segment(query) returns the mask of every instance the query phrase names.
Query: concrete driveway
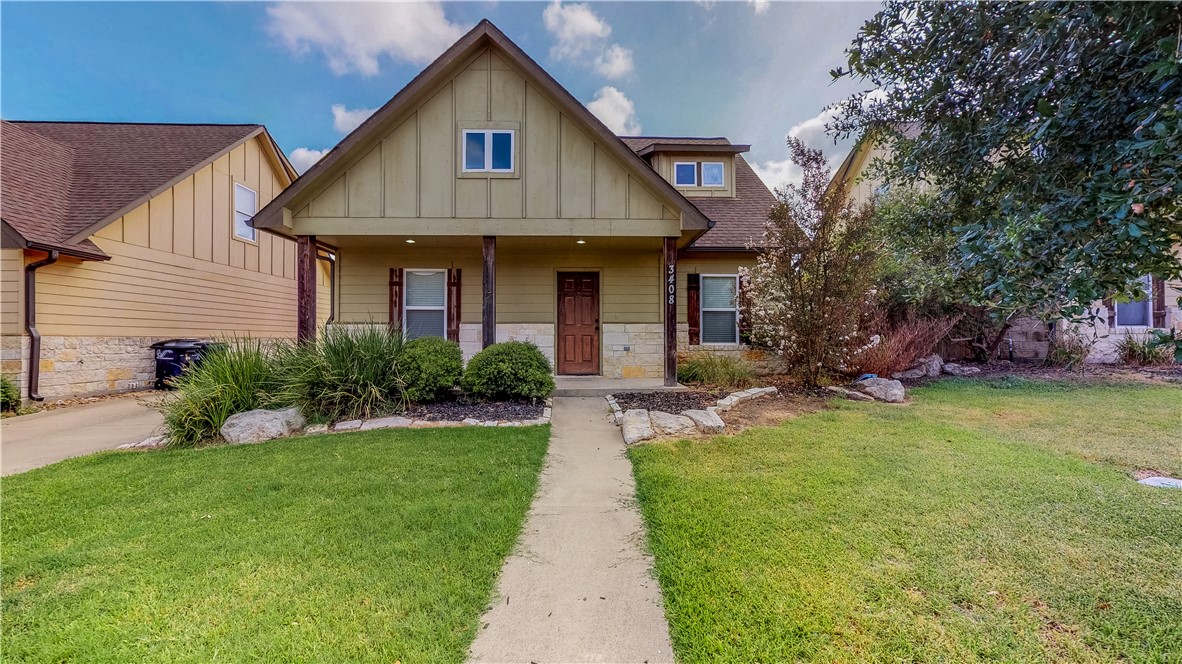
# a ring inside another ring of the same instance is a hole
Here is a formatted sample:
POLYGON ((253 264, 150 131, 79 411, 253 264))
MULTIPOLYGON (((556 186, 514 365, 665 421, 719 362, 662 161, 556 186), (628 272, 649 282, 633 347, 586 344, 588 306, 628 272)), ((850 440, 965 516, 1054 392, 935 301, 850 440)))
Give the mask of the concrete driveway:
POLYGON ((159 397, 148 392, 120 396, 92 403, 56 409, 0 420, 0 474, 7 475, 18 473, 73 457, 115 448, 125 443, 138 442, 153 434, 162 424, 162 415, 150 407, 159 397))

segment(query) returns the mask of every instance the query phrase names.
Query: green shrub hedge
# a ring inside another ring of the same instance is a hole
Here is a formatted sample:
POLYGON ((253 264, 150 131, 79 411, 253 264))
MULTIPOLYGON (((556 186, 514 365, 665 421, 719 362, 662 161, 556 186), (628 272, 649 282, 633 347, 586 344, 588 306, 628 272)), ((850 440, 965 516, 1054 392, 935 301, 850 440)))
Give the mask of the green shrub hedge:
POLYGON ((511 341, 491 345, 478 353, 469 361, 461 381, 464 390, 475 397, 486 399, 538 398, 547 396, 554 390, 554 384, 550 363, 536 345, 528 342, 511 341))
POLYGON ((398 373, 405 386, 405 396, 411 403, 427 403, 436 401, 443 397, 459 383, 463 370, 463 355, 458 343, 438 337, 420 337, 406 343, 397 362, 398 373))

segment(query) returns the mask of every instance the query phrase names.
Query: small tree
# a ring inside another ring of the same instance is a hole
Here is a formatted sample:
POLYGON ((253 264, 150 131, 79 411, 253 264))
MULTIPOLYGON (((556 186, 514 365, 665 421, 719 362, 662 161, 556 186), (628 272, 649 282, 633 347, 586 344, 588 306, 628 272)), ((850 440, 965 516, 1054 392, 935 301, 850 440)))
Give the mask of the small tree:
POLYGON ((746 279, 749 299, 747 310, 753 339, 781 355, 807 386, 816 386, 826 372, 843 370, 852 352, 867 341, 863 326, 872 303, 876 256, 872 228, 872 207, 847 200, 844 186, 830 186, 831 174, 821 151, 808 148, 798 138, 787 139, 792 161, 803 170, 803 182, 776 190, 778 202, 769 215, 765 230, 765 249, 746 279))

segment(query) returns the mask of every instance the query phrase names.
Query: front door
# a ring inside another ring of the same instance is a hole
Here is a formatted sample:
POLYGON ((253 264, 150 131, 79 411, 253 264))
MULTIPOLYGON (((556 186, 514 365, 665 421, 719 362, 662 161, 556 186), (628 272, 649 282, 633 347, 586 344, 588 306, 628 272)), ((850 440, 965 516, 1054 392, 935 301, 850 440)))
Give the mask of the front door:
POLYGON ((596 375, 600 373, 599 274, 594 272, 560 272, 557 276, 558 281, 557 374, 572 375, 596 375))

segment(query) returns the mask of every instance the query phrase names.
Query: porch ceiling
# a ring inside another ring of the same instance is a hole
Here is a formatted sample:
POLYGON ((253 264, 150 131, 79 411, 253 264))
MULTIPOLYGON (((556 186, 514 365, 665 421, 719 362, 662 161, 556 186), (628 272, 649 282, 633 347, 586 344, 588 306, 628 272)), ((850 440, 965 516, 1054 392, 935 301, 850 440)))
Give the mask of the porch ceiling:
MULTIPOLYGON (((497 238, 498 251, 513 252, 556 252, 585 251, 598 253, 607 250, 648 251, 659 252, 662 247, 663 238, 649 237, 535 237, 501 236, 497 238), (584 244, 578 244, 578 240, 583 240, 584 244)), ((476 236, 376 236, 324 235, 317 237, 318 242, 343 250, 360 249, 368 252, 385 249, 413 252, 415 248, 428 249, 464 249, 480 252, 483 238, 476 236)))

